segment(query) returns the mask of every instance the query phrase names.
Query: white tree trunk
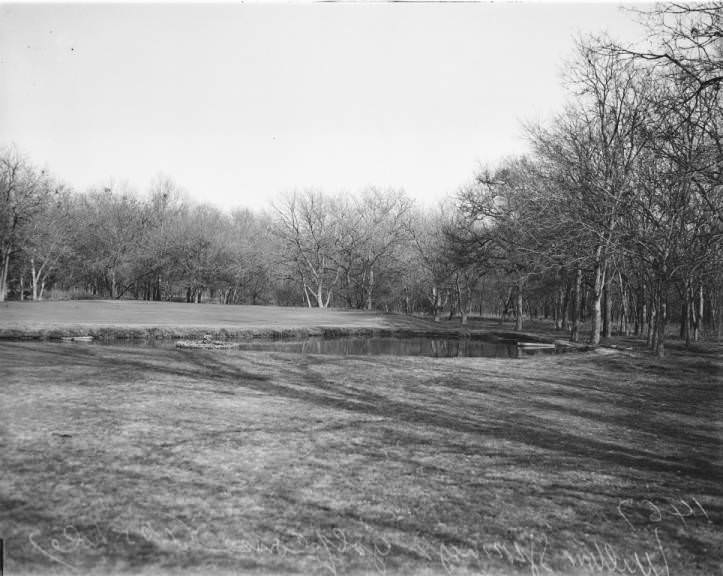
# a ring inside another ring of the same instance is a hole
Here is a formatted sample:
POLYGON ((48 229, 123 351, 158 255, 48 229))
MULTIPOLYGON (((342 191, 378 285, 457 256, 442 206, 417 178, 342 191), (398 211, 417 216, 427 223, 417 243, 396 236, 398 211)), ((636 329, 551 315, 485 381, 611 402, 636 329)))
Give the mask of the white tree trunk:
POLYGON ((374 278, 374 274, 373 269, 370 268, 369 273, 369 279, 367 295, 367 310, 373 310, 373 298, 374 278))
POLYGON ((7 296, 7 280, 9 265, 9 260, 10 256, 7 252, 0 267, 0 302, 5 301, 7 296))
POLYGON ((599 247, 594 270, 594 275, 592 331, 590 341, 591 345, 598 345, 600 341, 602 326, 602 302, 603 290, 605 283, 606 268, 600 257, 601 250, 599 247))
POLYGON ((45 278, 44 271, 46 267, 45 261, 40 267, 36 269, 34 258, 31 258, 31 274, 33 290, 33 301, 41 300, 42 298, 43 290, 45 282, 45 278))

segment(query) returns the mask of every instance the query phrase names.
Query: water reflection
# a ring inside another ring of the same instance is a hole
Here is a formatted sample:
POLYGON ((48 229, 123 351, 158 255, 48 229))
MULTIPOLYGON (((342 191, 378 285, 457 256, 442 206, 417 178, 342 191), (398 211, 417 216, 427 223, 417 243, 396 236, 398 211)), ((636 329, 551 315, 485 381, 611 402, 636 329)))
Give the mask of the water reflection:
POLYGON ((238 345, 238 348, 248 350, 277 351, 316 354, 347 355, 385 355, 441 357, 494 357, 517 358, 521 355, 527 355, 529 351, 522 351, 513 343, 496 340, 417 337, 396 338, 392 337, 342 337, 333 339, 313 338, 302 340, 251 341, 238 345))

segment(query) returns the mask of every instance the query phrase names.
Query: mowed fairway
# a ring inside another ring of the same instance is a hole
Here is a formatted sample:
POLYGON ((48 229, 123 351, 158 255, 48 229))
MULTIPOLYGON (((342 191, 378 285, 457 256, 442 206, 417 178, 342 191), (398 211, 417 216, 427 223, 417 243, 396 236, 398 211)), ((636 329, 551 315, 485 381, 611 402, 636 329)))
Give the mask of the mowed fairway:
POLYGON ((721 349, 711 346, 688 356, 675 349, 663 362, 640 354, 570 354, 513 360, 314 356, 269 352, 178 350, 168 347, 0 341, 0 537, 5 539, 6 573, 279 574, 572 574, 709 575, 722 573, 721 532, 723 526, 721 349))
POLYGON ((372 312, 265 306, 235 306, 157 302, 100 300, 94 301, 0 302, 0 337, 53 337, 89 334, 104 338, 152 337, 173 338, 202 335, 205 331, 221 337, 232 337, 239 334, 254 333, 260 334, 287 331, 312 331, 316 329, 331 328, 383 330, 429 328, 432 324, 416 318, 372 312))

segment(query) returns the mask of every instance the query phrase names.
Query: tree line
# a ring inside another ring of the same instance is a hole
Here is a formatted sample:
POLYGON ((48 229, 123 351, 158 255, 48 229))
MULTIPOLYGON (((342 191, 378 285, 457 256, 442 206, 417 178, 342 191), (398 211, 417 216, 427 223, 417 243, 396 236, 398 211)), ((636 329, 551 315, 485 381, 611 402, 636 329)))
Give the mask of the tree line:
POLYGON ((68 296, 362 308, 461 318, 463 325, 471 314, 509 316, 521 330, 524 317, 546 316, 577 342, 585 325, 593 344, 615 333, 645 335, 651 348, 662 356, 668 325, 675 321, 685 342, 696 340, 703 330, 720 330, 722 313, 723 150, 721 140, 723 62, 722 3, 659 6, 647 13, 653 43, 646 49, 621 46, 603 37, 579 41, 565 81, 572 96, 562 112, 546 124, 525 126, 532 153, 481 170, 452 199, 431 210, 418 207, 402 190, 369 188, 351 196, 306 189, 279 196, 268 211, 237 210, 228 214, 211 206, 194 203, 169 178, 158 178, 143 197, 120 184, 76 194, 9 148, 0 157, 0 299, 43 299, 50 289, 68 296))

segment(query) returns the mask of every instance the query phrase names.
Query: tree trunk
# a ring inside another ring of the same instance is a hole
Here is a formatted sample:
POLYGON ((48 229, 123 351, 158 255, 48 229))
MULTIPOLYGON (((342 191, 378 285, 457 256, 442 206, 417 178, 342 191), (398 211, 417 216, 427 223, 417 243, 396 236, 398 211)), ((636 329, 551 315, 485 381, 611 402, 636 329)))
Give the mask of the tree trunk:
POLYGON ((563 332, 567 332, 570 327, 570 320, 568 312, 570 297, 571 289, 567 281, 565 286, 564 291, 561 309, 562 322, 561 329, 563 332))
POLYGON ((697 301, 695 304, 694 323, 693 328, 693 337, 694 341, 698 341, 700 336, 700 327, 702 323, 704 314, 704 299, 703 284, 701 283, 697 292, 697 301))
POLYGON ((655 352, 658 358, 664 358, 664 351, 665 331, 667 316, 667 305, 665 301, 665 297, 661 286, 659 298, 657 325, 655 347, 655 352))
MULTIPOLYGON (((601 307, 604 284, 605 284, 605 265, 597 258, 594 269, 594 280, 592 310, 593 308, 592 329, 590 343, 595 346, 600 343, 602 324, 602 311, 601 307)), ((598 248, 598 256, 600 252, 598 248)))
POLYGON ((115 270, 111 270, 111 293, 110 295, 113 300, 117 297, 117 283, 115 270))
POLYGON ((515 330, 522 330, 523 326, 523 294, 522 285, 521 283, 517 285, 516 298, 516 302, 515 311, 516 315, 515 330))
POLYGON ((628 296, 620 270, 618 272, 618 277, 620 289, 621 306, 620 327, 620 332, 625 336, 629 336, 629 309, 628 296))
POLYGON ((582 272, 581 268, 577 267, 576 270, 574 288, 574 292, 572 300, 572 304, 570 308, 571 332, 570 340, 573 342, 579 342, 579 313, 581 305, 581 294, 582 272))
POLYGON ((557 293, 555 303, 554 312, 555 330, 563 330, 564 328, 566 312, 565 287, 564 283, 560 282, 557 293))
POLYGON ((639 336, 641 332, 642 327, 642 323, 640 319, 642 313, 641 308, 642 308, 641 304, 638 299, 633 302, 634 309, 632 310, 632 314, 634 314, 634 324, 633 333, 635 336, 639 336))
POLYGON ((652 298, 648 301, 647 309, 648 307, 647 314, 647 344, 649 348, 653 348, 654 342, 654 337, 656 329, 657 317, 657 308, 655 303, 652 298))
POLYGON ((680 328, 680 334, 679 332, 680 339, 685 341, 687 347, 690 345, 691 335, 691 315, 693 311, 691 305, 692 301, 691 287, 686 283, 684 290, 681 307, 680 328))
POLYGON ((468 322, 468 318, 472 311, 472 289, 468 281, 466 285, 464 292, 466 296, 463 302, 460 303, 462 315, 461 321, 462 325, 466 325, 468 322))
POLYGON ((610 274, 606 274, 606 279, 604 285, 604 311, 603 332, 604 338, 610 338, 612 334, 612 304, 611 291, 612 283, 610 278, 610 274))
POLYGON ((646 287, 644 282, 643 282, 639 291, 639 330, 640 331, 636 330, 636 337, 646 332, 647 328, 646 324, 647 324, 649 316, 649 309, 647 297, 646 292, 646 287))
POLYGON ((440 296, 438 287, 435 284, 432 288, 434 322, 440 322, 440 296))
POLYGON ((35 263, 33 258, 31 258, 31 269, 32 291, 32 300, 37 302, 38 298, 38 278, 39 274, 36 270, 35 263))
POLYGON ((449 302, 450 308, 449 313, 448 320, 452 320, 454 316, 455 312, 456 297, 452 297, 450 293, 450 289, 448 285, 446 292, 446 296, 445 301, 449 302))
POLYGON ((508 289, 500 317, 499 324, 502 325, 507 316, 509 307, 511 303, 513 287, 510 286, 508 289))
POLYGON ((154 284, 153 293, 153 297, 152 295, 154 301, 161 301, 162 297, 161 288, 161 278, 162 277, 158 276, 155 283, 154 284))
POLYGON ((374 276, 373 268, 369 268, 369 280, 367 294, 367 310, 371 311, 373 308, 373 298, 374 276))
POLYGON ((7 296, 7 281, 10 255, 8 250, 4 256, 0 270, 0 302, 5 301, 7 296))

